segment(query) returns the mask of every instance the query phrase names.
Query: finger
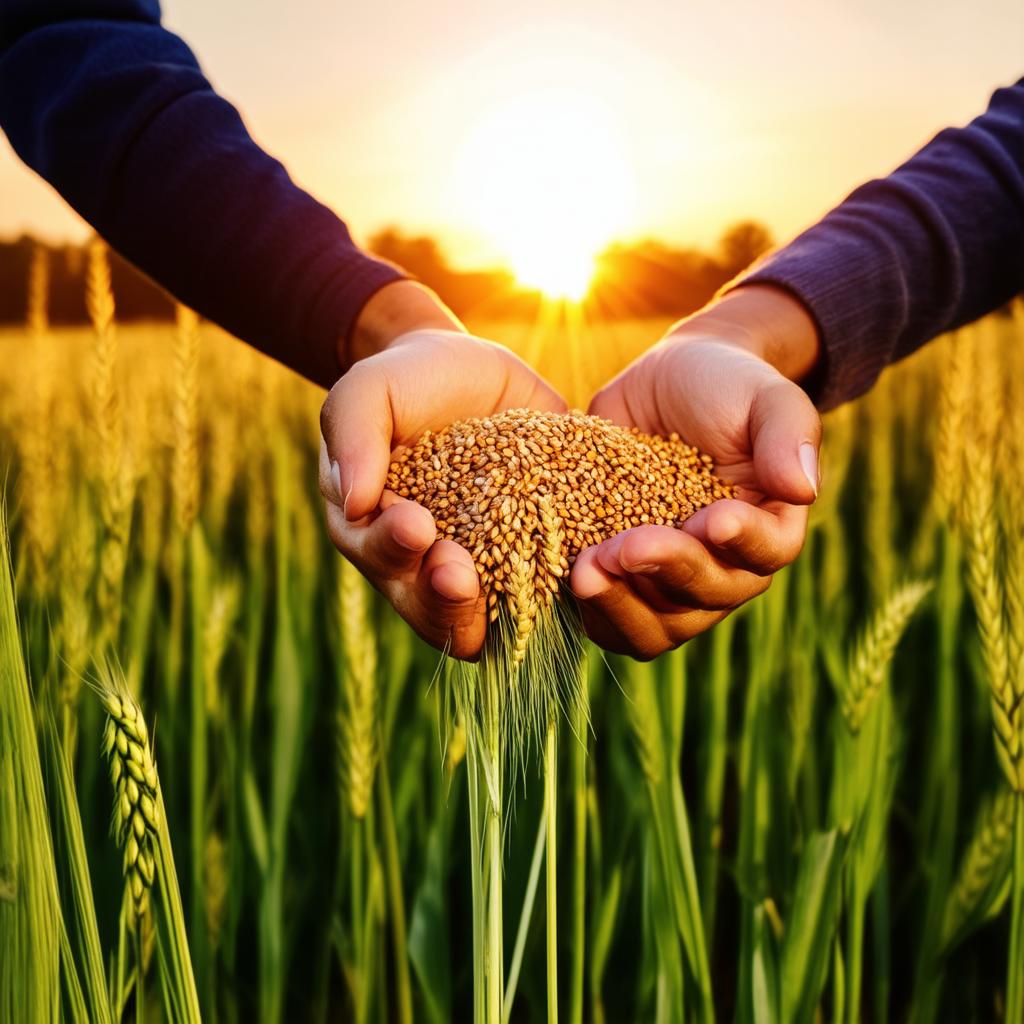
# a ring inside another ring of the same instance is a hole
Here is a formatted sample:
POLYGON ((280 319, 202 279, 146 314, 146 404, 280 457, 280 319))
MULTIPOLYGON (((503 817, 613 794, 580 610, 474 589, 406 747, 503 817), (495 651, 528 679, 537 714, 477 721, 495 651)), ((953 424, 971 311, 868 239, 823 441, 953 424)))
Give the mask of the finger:
POLYGON ((805 539, 808 511, 807 505, 794 505, 779 501, 768 501, 758 505, 734 499, 724 499, 705 507, 684 523, 682 529, 702 542, 734 566, 761 575, 770 575, 792 562, 801 551, 805 539))
POLYGON ((790 503, 809 504, 815 499, 819 485, 818 454, 821 438, 821 421, 816 409, 803 389, 780 376, 777 381, 761 386, 751 405, 749 420, 750 437, 758 485, 764 494, 790 503))
POLYGON ((328 461, 328 479, 333 479, 341 495, 341 503, 349 521, 356 521, 369 514, 377 505, 383 490, 390 461, 393 415, 386 376, 368 360, 354 366, 333 387, 321 409, 321 429, 328 461))
POLYGON ((626 582, 607 572, 598 562, 595 548, 587 548, 578 556, 570 578, 570 586, 578 601, 586 632, 604 649, 633 656, 641 660, 650 660, 674 646, 657 614, 632 591, 626 582))
POLYGON ((564 398, 544 379, 532 371, 524 361, 520 360, 523 364, 523 369, 532 383, 529 393, 522 401, 512 399, 506 394, 501 405, 506 407, 512 404, 524 406, 534 410, 561 413, 565 413, 568 407, 564 398))
POLYGON ((350 522, 338 506, 328 502, 326 506, 328 531, 336 547, 374 581, 382 582, 417 572, 424 557, 436 538, 436 528, 432 518, 427 510, 413 502, 397 498, 371 521, 350 522))
POLYGON ((606 557, 615 558, 633 588, 652 603, 649 592, 661 600, 661 611, 678 611, 680 606, 696 609, 714 610, 734 608, 763 592, 769 584, 765 577, 721 562, 695 537, 680 530, 664 526, 644 526, 623 533, 601 545, 598 554, 607 549, 606 557))
POLYGON ((449 653, 460 660, 475 659, 482 648, 487 628, 486 600, 480 589, 479 579, 470 554, 454 541, 443 540, 434 544, 425 559, 419 581, 422 620, 429 634, 421 633, 427 641, 438 647, 448 646, 449 653))

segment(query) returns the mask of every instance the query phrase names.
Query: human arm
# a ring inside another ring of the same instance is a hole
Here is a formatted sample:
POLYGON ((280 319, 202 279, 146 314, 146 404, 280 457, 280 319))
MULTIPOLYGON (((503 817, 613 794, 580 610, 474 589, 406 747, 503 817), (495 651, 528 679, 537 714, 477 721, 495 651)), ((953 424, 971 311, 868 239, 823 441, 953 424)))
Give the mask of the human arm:
POLYGON ((767 589, 773 573, 797 556, 804 539, 808 506, 817 494, 820 420, 806 393, 798 384, 818 362, 818 334, 808 313, 787 293, 767 286, 752 286, 730 293, 715 304, 674 326, 657 345, 596 394, 590 412, 664 436, 674 431, 714 459, 716 473, 739 487, 738 498, 717 501, 699 511, 679 529, 643 525, 580 553, 570 578, 590 636, 605 649, 651 658, 707 630, 734 608, 767 589))
POLYGON ((402 277, 400 271, 359 251, 339 217, 293 183, 282 165, 264 152, 249 135, 237 111, 212 88, 185 42, 162 27, 156 0, 91 0, 71 5, 53 0, 0 0, 0 124, 20 157, 47 180, 115 248, 188 305, 246 341, 327 388, 338 378, 356 320, 371 296, 402 277))
POLYGON ((545 382, 507 349, 467 334, 449 313, 449 323, 400 331, 403 319, 419 303, 409 290, 420 289, 422 299, 443 309, 425 288, 406 282, 386 287, 371 300, 353 338, 359 358, 331 391, 321 413, 320 485, 326 505, 328 531, 339 550, 362 571, 425 640, 461 659, 478 655, 486 632, 486 607, 471 554, 452 540, 438 540, 433 516, 422 506, 383 490, 393 448, 414 443, 427 430, 439 430, 454 421, 517 407, 563 412, 566 404, 545 382), (389 312, 383 309, 395 292, 406 292, 389 312), (374 322, 366 331, 360 329, 366 319, 374 322))
POLYGON ((821 336, 822 361, 808 385, 819 408, 829 409, 868 390, 881 371, 937 335, 987 314, 1024 290, 1024 82, 995 91, 986 112, 964 127, 946 129, 890 175, 864 184, 816 224, 740 278, 739 284, 764 284, 784 289, 801 303, 814 320, 821 336))
POLYGON ((592 634, 604 645, 642 655, 659 653, 697 634, 767 586, 773 572, 793 559, 802 547, 813 490, 799 481, 800 453, 806 457, 806 477, 815 478, 819 428, 811 399, 824 410, 865 392, 885 366, 913 351, 930 338, 999 306, 1024 287, 1024 82, 996 92, 986 113, 964 128, 946 130, 887 178, 865 184, 821 221, 745 275, 713 305, 674 328, 662 343, 640 358, 596 397, 591 411, 660 432, 675 431, 713 456, 724 477, 741 485, 744 502, 717 502, 675 532, 642 527, 582 554, 571 577, 592 634))

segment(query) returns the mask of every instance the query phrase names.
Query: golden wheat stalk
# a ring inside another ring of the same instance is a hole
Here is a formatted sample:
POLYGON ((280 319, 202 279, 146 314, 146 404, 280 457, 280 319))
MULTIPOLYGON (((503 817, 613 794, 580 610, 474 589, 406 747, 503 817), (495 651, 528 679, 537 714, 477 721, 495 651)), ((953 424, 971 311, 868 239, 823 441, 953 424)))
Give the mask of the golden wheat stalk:
POLYGON ((940 377, 939 408, 934 451, 935 495, 941 511, 947 518, 954 519, 959 509, 964 477, 964 440, 970 407, 971 390, 967 346, 955 333, 945 342, 946 354, 940 377))
POLYGON ((54 412, 54 374, 48 316, 49 268, 46 250, 41 246, 35 246, 29 270, 26 322, 30 348, 29 356, 33 370, 29 386, 25 421, 18 437, 21 459, 20 494, 23 511, 24 534, 32 585, 41 594, 48 595, 54 578, 53 561, 58 539, 57 496, 63 491, 55 485, 56 465, 52 435, 54 412))
POLYGON ((189 531, 198 514, 200 477, 199 470, 198 409, 199 377, 199 321, 195 313, 179 303, 176 308, 176 328, 174 354, 175 370, 173 417, 174 430, 171 474, 174 515, 178 530, 183 534, 189 531))
POLYGON ((1021 701, 1017 690, 1024 680, 1015 680, 1012 669, 1005 617, 1005 586, 999 570, 1001 538, 995 480, 997 433, 1000 411, 1000 389, 984 359, 979 364, 980 404, 965 444, 965 483, 960 515, 967 557, 967 583, 974 603, 982 653, 990 694, 997 756, 1012 789, 1024 791, 1024 760, 1022 756, 1021 701))
POLYGON ((846 685, 840 699, 841 712, 851 733, 859 732, 884 684, 888 668, 900 640, 912 616, 933 585, 931 581, 911 580, 895 588, 870 622, 856 643, 849 662, 846 685))

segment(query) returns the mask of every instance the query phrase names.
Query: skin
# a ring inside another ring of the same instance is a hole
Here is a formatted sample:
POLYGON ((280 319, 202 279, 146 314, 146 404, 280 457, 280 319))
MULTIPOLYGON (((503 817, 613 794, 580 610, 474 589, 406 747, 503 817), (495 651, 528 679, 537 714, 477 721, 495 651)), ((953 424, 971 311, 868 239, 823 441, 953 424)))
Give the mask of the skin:
POLYGON ((321 412, 320 488, 325 499, 328 531, 337 549, 358 567, 422 638, 462 659, 478 656, 486 630, 486 608, 470 553, 452 541, 437 541, 433 516, 421 506, 383 489, 393 448, 415 442, 425 430, 437 430, 460 418, 485 416, 509 408, 525 407, 564 412, 565 401, 539 376, 506 348, 470 335, 428 290, 406 281, 383 288, 365 308, 343 359, 361 356, 331 390, 321 412))
POLYGON ((809 374, 819 360, 817 328, 803 306, 781 290, 760 286, 737 290, 704 311, 674 326, 657 346, 645 353, 596 395, 589 412, 647 432, 666 435, 674 431, 714 459, 716 472, 739 488, 739 498, 719 501, 699 511, 679 529, 644 525, 582 552, 574 565, 570 584, 581 605, 588 633, 601 647, 647 660, 681 644, 717 623, 735 608, 767 589, 774 573, 797 557, 804 543, 809 506, 817 495, 821 419, 804 390, 796 382, 809 374))
MULTIPOLYGON (((653 433, 677 433, 714 458, 717 472, 740 488, 739 497, 704 508, 679 530, 654 525, 631 530, 581 553, 569 578, 591 638, 607 649, 649 659, 688 640, 767 588, 775 571, 792 561, 803 547, 808 507, 816 495, 820 419, 799 384, 819 362, 818 331, 804 307, 782 290, 759 286, 739 289, 671 329, 663 340, 602 389, 591 403, 590 412, 653 433)), ((437 541, 433 518, 424 508, 383 489, 392 450, 452 421, 518 407, 564 412, 565 402, 547 383, 507 349, 471 335, 428 289, 406 281, 383 288, 367 305, 338 356, 351 369, 336 383, 323 407, 320 479, 331 539, 425 640, 463 659, 478 656, 486 630, 485 606, 470 554, 452 541, 437 541)))

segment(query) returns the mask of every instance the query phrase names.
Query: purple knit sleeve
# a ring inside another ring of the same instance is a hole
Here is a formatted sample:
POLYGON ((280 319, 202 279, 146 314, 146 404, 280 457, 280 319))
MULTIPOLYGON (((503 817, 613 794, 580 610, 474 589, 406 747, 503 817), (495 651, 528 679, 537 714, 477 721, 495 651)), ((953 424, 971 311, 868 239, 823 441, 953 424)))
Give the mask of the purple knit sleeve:
POLYGON ((369 257, 355 245, 343 221, 294 183, 283 166, 254 143, 236 109, 214 91, 185 42, 161 27, 156 0, 0 0, 0 123, 18 154, 53 186, 115 248, 190 307, 322 386, 331 386, 340 373, 337 351, 367 300, 383 286, 402 277, 397 268, 369 257))
POLYGON ((885 366, 911 353, 929 339, 996 309, 1024 288, 1024 80, 994 93, 987 111, 964 128, 946 129, 888 177, 864 184, 810 229, 764 259, 732 286, 762 282, 783 288, 801 300, 817 322, 825 360, 811 390, 818 405, 826 410, 867 391, 885 366))

